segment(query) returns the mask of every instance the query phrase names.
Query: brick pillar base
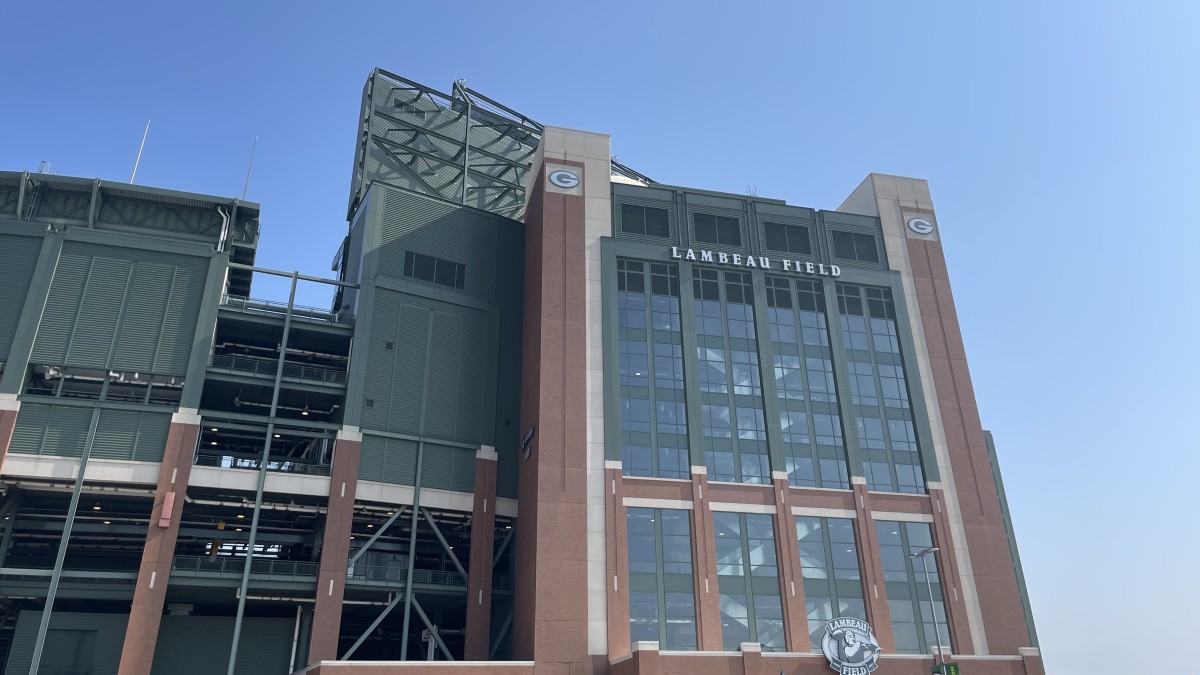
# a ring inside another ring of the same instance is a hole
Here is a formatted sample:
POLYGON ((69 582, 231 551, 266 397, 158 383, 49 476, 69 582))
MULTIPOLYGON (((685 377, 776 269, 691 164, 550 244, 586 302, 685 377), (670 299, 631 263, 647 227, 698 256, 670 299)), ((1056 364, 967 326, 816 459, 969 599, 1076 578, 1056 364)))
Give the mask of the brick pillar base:
POLYGON ((0 466, 7 455, 20 406, 20 401, 16 400, 14 396, 10 398, 0 398, 0 466))
POLYGON ((866 604, 867 618, 884 653, 892 653, 894 649, 894 641, 883 575, 882 564, 878 554, 878 538, 875 523, 871 516, 870 496, 864 478, 860 476, 852 476, 851 480, 854 497, 855 515, 855 527, 860 568, 862 573, 866 604))
POLYGON ((181 411, 173 415, 167 438, 152 510, 121 656, 119 672, 123 675, 150 675, 181 519, 193 457, 200 430, 200 417, 194 411, 181 411))
POLYGON ((356 429, 348 427, 340 430, 335 444, 324 533, 322 541, 315 606, 312 620, 307 663, 312 664, 322 660, 335 660, 337 655, 351 532, 361 449, 362 434, 356 429))
POLYGON ((470 661, 488 660, 490 646, 492 597, 492 576, 495 539, 496 476, 498 455, 492 446, 484 446, 478 451, 475 466, 474 501, 471 525, 467 604, 464 651, 464 659, 470 661))
POLYGON ((811 648, 811 641, 808 633, 803 582, 795 522, 788 502, 789 486, 785 472, 775 472, 773 482, 776 494, 777 516, 773 519, 781 586, 781 597, 787 650, 793 652, 808 652, 811 648))
POLYGON ((720 605, 712 513, 705 494, 708 490, 707 468, 703 466, 691 466, 692 489, 694 497, 692 517, 692 549, 696 595, 695 604, 697 615, 698 649, 702 651, 721 651, 723 644, 721 630, 720 605))

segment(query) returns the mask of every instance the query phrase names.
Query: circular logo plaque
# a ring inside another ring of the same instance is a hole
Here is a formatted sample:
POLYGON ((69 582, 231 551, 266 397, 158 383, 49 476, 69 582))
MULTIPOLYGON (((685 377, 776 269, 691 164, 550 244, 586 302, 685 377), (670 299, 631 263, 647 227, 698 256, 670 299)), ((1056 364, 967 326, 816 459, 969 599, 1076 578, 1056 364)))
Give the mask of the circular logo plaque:
POLYGON ((571 189, 577 187, 580 183, 580 179, 576 173, 566 170, 557 170, 550 173, 548 177, 550 183, 557 187, 565 189, 571 189))
POLYGON ((915 217, 908 220, 907 223, 908 228, 915 233, 925 235, 932 233, 934 229, 933 225, 928 219, 917 217, 915 217))
POLYGON ((841 675, 868 675, 878 667, 878 659, 880 647, 867 622, 856 618, 839 618, 831 621, 826 625, 821 645, 822 651, 829 661, 830 667, 841 675))

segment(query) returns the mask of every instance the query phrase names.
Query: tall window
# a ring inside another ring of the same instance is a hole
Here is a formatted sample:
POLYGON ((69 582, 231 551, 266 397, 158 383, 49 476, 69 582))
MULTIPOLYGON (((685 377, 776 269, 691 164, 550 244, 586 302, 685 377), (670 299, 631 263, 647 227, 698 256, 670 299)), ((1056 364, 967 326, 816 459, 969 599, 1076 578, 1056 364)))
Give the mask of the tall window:
POLYGON ((686 404, 684 389, 678 272, 673 264, 618 260, 618 305, 622 459, 623 473, 627 475, 672 478, 690 478, 690 464, 687 451, 686 404))
POLYGON ((781 651, 785 648, 778 568, 771 515, 714 512, 714 524, 723 648, 727 651, 737 650, 741 642, 760 642, 766 650, 781 651))
POLYGON ((929 554, 925 562, 928 566, 930 587, 926 582, 923 564, 920 559, 908 559, 908 555, 924 550, 932 546, 931 527, 926 523, 876 521, 880 552, 896 651, 900 653, 915 653, 928 654, 939 631, 943 643, 949 647, 950 635, 945 613, 943 592, 935 556, 929 554), (930 588, 932 588, 933 604, 930 604, 930 588), (938 624, 935 632, 934 616, 938 624))
POLYGON ((790 485, 848 489, 849 482, 828 337, 824 296, 821 282, 768 276, 766 280, 769 318, 774 355, 774 372, 780 411, 780 421, 790 485))
POLYGON ((731 482, 768 483, 770 478, 762 388, 750 275, 742 272, 723 272, 695 267, 693 271, 699 377, 706 463, 710 480, 731 482))
POLYGON ((865 605, 853 521, 849 519, 797 516, 796 521, 809 632, 813 651, 820 651, 821 636, 826 624, 834 618, 850 617, 866 620, 865 605))
POLYGON ((698 242, 702 242, 730 246, 741 246, 740 229, 740 222, 737 218, 698 213, 693 215, 693 221, 695 237, 698 242))
POLYGON ((683 510, 627 508, 627 528, 631 642, 646 641, 658 642, 663 650, 694 650, 697 646, 692 570, 689 512, 683 510))
POLYGON ((925 485, 898 336, 894 303, 889 289, 838 284, 837 289, 842 334, 846 350, 848 375, 859 441, 862 451, 868 488, 872 490, 914 493, 925 493, 925 485))

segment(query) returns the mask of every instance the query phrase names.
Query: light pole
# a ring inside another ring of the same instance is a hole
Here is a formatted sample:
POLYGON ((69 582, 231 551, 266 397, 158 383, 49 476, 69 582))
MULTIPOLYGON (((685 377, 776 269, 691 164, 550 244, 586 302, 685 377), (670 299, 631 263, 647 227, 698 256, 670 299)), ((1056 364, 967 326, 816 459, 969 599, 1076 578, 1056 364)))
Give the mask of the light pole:
POLYGON ((932 615, 937 643, 940 666, 939 672, 944 675, 946 665, 943 648, 941 644, 940 632, 932 588, 932 584, 929 575, 927 561, 927 556, 940 550, 938 547, 930 547, 918 552, 912 553, 906 557, 911 560, 917 558, 922 560, 923 568, 928 591, 932 615))

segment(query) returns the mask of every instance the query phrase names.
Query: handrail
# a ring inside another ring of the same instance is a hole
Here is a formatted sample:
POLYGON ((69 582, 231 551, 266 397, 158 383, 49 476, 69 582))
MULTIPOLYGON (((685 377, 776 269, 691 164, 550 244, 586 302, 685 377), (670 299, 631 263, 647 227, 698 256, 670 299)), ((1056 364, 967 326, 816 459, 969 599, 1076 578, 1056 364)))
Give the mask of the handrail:
MULTIPOLYGON (((196 455, 194 465, 220 468, 258 470, 261 460, 257 458, 243 457, 226 454, 205 454, 202 447, 201 453, 196 455)), ((327 465, 306 463, 293 461, 282 461, 274 460, 268 462, 267 468, 268 472, 274 472, 320 476, 329 476, 331 467, 327 465)))
MULTIPOLYGON (((278 366, 278 360, 246 356, 224 355, 214 355, 211 360, 210 367, 265 376, 274 377, 278 366)), ((324 383, 345 384, 346 380, 346 373, 335 369, 316 366, 308 366, 285 361, 282 376, 287 377, 324 383)))
MULTIPOLYGON (((214 557, 200 556, 182 556, 176 555, 173 561, 172 571, 199 573, 234 573, 241 574, 245 568, 245 557, 218 556, 214 557)), ((319 566, 317 562, 287 561, 271 559, 254 559, 251 563, 251 573, 296 578, 308 578, 317 577, 319 566)))
MULTIPOLYGON (((245 310, 278 315, 286 314, 288 309, 288 303, 281 301, 230 295, 223 295, 221 299, 221 305, 245 310)), ((300 305, 292 305, 291 312, 294 317, 308 318, 333 323, 340 323, 332 311, 320 308, 300 305)))

